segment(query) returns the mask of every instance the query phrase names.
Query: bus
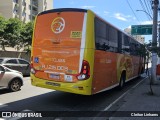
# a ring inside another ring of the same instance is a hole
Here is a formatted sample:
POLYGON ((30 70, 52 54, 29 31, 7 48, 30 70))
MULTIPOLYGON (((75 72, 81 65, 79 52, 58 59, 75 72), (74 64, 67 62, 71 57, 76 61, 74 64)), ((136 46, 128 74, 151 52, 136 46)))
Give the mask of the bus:
POLYGON ((139 42, 119 29, 115 27, 108 22, 104 20, 90 10, 74 8, 62 8, 58 9, 54 9, 42 12, 37 15, 35 19, 35 22, 32 41, 31 60, 31 84, 34 86, 66 92, 84 95, 90 95, 114 88, 114 87, 118 86, 121 88, 124 86, 125 82, 137 77, 143 72, 144 68, 144 58, 139 51, 142 46, 139 42))

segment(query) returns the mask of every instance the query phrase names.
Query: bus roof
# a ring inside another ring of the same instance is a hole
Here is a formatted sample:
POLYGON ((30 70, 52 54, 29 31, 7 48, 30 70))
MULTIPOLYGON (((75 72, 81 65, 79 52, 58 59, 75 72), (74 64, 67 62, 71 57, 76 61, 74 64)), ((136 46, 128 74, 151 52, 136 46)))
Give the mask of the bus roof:
POLYGON ((38 16, 49 13, 58 12, 72 12, 70 11, 79 12, 87 12, 88 10, 95 14, 95 16, 99 18, 108 24, 120 31, 124 34, 131 38, 135 41, 139 43, 139 44, 143 44, 141 43, 132 36, 121 30, 107 21, 102 18, 91 10, 87 9, 75 8, 56 8, 58 9, 53 9, 45 11, 42 12, 38 14, 38 16))
POLYGON ((49 13, 58 12, 68 12, 72 11, 77 12, 87 12, 87 10, 86 9, 74 8, 59 8, 57 9, 53 9, 45 11, 42 12, 38 14, 38 16, 49 13))

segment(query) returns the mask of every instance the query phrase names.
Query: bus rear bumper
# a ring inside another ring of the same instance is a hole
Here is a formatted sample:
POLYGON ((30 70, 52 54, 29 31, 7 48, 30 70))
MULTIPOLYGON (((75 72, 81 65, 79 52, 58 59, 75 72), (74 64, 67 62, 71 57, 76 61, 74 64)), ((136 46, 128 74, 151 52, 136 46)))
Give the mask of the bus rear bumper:
POLYGON ((80 81, 75 83, 61 82, 57 82, 53 81, 45 80, 38 78, 36 78, 32 73, 31 75, 31 84, 34 86, 45 88, 50 89, 61 91, 66 92, 78 94, 85 95, 91 95, 91 86, 90 86, 86 84, 88 82, 84 81, 80 81))

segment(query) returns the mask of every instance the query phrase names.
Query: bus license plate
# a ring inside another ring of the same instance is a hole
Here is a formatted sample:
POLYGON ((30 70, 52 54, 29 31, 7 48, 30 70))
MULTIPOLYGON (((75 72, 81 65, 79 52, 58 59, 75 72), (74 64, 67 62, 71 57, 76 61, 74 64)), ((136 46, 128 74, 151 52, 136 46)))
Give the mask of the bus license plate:
POLYGON ((60 78, 60 76, 55 74, 49 74, 49 78, 53 79, 57 79, 58 81, 60 78))
POLYGON ((46 82, 46 85, 57 86, 55 87, 60 87, 60 84, 58 83, 46 82))
POLYGON ((65 81, 70 82, 74 81, 73 80, 72 76, 70 75, 65 75, 65 81))

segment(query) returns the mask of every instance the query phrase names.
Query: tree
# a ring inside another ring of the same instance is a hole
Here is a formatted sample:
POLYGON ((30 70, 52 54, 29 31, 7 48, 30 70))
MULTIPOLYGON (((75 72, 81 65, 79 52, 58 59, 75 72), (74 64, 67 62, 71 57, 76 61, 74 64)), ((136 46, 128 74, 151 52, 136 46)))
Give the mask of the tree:
POLYGON ((21 32, 23 27, 23 24, 19 19, 15 18, 11 18, 7 21, 6 28, 4 29, 5 31, 5 33, 3 37, 6 41, 8 46, 11 47, 16 47, 18 51, 20 48, 20 46, 19 48, 21 42, 20 41, 21 32))
POLYGON ((25 50, 29 52, 30 50, 31 45, 32 41, 32 37, 33 31, 34 22, 32 21, 27 23, 23 26, 23 28, 21 34, 21 41, 23 45, 24 48, 25 46, 25 50))
POLYGON ((3 50, 5 50, 5 45, 7 45, 7 43, 5 39, 4 38, 5 32, 7 21, 5 20, 6 19, 1 16, 0 17, 0 45, 1 45, 3 50))

